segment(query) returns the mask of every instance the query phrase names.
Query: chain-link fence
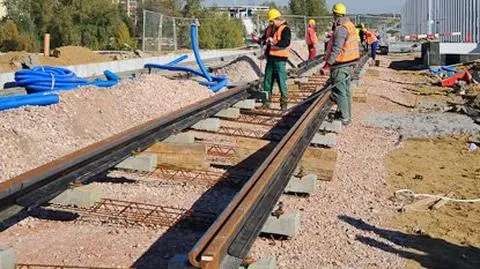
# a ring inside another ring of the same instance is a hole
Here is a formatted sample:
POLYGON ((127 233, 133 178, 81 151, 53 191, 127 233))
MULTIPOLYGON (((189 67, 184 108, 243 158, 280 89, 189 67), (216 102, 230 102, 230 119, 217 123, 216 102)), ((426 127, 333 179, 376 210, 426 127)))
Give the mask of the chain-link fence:
POLYGON ((143 51, 157 52, 164 51, 174 51, 191 47, 191 43, 189 35, 189 30, 190 24, 196 22, 196 20, 192 18, 173 17, 164 15, 160 13, 144 10, 143 13, 143 23, 142 46, 143 51))
MULTIPOLYGON (((160 13, 144 10, 143 17, 142 50, 152 52, 165 52, 174 51, 191 48, 190 33, 189 26, 193 23, 205 23, 213 18, 205 18, 199 19, 167 16, 160 13)), ((315 29, 320 40, 325 42, 325 33, 330 33, 333 22, 332 16, 316 17, 311 17, 292 15, 285 15, 284 17, 291 29, 293 40, 304 40, 309 19, 313 19, 317 22, 315 29)), ((360 22, 364 23, 368 29, 376 29, 380 32, 387 32, 389 28, 396 27, 400 18, 391 17, 371 16, 359 16, 352 16, 351 19, 356 25, 360 22)), ((258 14, 252 17, 236 18, 225 18, 231 20, 241 20, 245 31, 244 36, 245 44, 250 37, 252 32, 263 33, 264 29, 268 26, 268 21, 265 14, 258 14)), ((218 49, 216 46, 212 49, 218 49)))

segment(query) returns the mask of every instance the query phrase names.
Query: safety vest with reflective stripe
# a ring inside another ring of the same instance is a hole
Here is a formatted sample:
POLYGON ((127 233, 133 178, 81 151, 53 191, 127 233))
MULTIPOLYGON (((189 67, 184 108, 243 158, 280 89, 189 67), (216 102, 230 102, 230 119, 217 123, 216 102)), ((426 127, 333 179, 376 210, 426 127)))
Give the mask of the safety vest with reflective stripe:
POLYGON ((371 32, 372 31, 367 31, 365 34, 367 41, 368 44, 370 45, 378 41, 377 37, 376 37, 375 33, 371 32))
POLYGON ((357 36, 356 37, 359 43, 360 41, 361 43, 360 31, 362 30, 360 28, 356 28, 356 34, 357 36))
POLYGON ((289 54, 288 47, 286 48, 278 48, 280 47, 273 48, 273 46, 277 46, 277 45, 281 40, 283 30, 288 26, 284 24, 277 28, 273 36, 273 43, 270 49, 269 55, 271 56, 285 58, 289 58, 289 54))
MULTIPOLYGON (((346 20, 342 25, 336 27, 343 27, 347 29, 348 35, 344 45, 343 45, 341 54, 337 57, 335 62, 339 64, 345 63, 352 62, 360 58, 359 45, 357 38, 356 29, 354 24, 350 20, 346 20)), ((327 47, 326 60, 328 58, 332 51, 334 38, 334 34, 333 34, 327 47)))

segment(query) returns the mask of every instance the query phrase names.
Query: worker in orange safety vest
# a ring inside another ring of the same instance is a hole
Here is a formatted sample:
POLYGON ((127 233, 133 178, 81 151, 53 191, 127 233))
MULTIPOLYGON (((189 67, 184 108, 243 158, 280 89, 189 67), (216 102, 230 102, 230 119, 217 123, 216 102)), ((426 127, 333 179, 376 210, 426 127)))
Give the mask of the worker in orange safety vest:
POLYGON ((337 105, 337 109, 336 118, 342 121, 343 125, 346 126, 351 123, 351 111, 352 99, 350 81, 353 74, 353 69, 360 57, 359 44, 355 26, 347 16, 347 11, 346 6, 340 2, 335 4, 332 11, 335 21, 334 25, 335 29, 330 43, 327 47, 325 64, 320 72, 326 75, 330 73, 332 82, 335 86, 332 91, 332 96, 337 105))
POLYGON ((316 51, 316 47, 318 43, 318 39, 315 31, 315 27, 316 23, 315 20, 311 19, 310 18, 309 22, 306 35, 306 42, 309 52, 309 60, 311 60, 315 58, 317 54, 316 51))
POLYGON ((276 9, 271 9, 268 13, 268 20, 270 24, 266 29, 264 35, 260 38, 254 32, 252 35, 252 39, 262 45, 266 45, 265 54, 267 61, 265 69, 265 75, 263 85, 263 90, 268 93, 263 105, 264 109, 269 109, 273 86, 276 80, 279 87, 281 96, 280 101, 281 110, 283 111, 287 110, 288 100, 288 91, 286 82, 287 78, 286 65, 289 57, 289 53, 288 49, 291 41, 291 30, 279 11, 276 9))
POLYGON ((371 50, 371 56, 375 61, 376 57, 376 53, 379 45, 379 42, 376 31, 374 30, 370 30, 372 31, 367 30, 365 33, 365 38, 367 42, 368 46, 370 46, 371 50))

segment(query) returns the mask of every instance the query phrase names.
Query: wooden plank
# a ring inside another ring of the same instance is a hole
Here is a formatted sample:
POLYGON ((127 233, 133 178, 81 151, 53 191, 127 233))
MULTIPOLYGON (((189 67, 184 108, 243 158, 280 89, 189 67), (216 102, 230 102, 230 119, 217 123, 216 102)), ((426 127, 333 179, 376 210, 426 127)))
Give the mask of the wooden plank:
POLYGON ((309 174, 313 174, 317 175, 318 179, 324 181, 331 181, 333 178, 338 156, 338 152, 334 149, 330 149, 318 148, 309 147, 305 153, 302 159, 299 164, 300 172, 305 175, 309 174))
MULTIPOLYGON (((332 149, 328 149, 308 147, 302 159, 299 164, 301 172, 305 175, 309 174, 313 174, 317 175, 319 180, 328 181, 332 181, 338 156, 337 150, 332 149)), ((238 138, 236 142, 237 144, 236 152, 234 155, 234 162, 239 163, 243 162, 247 165, 258 165, 265 160, 265 159, 271 151, 276 145, 276 143, 257 139, 247 138, 238 138)))
POLYGON ((158 166, 169 166, 169 165, 187 169, 200 169, 209 167, 209 163, 207 162, 207 158, 206 145, 194 143, 195 144, 186 144, 164 143, 157 143, 145 151, 147 152, 158 154, 157 163, 158 166))

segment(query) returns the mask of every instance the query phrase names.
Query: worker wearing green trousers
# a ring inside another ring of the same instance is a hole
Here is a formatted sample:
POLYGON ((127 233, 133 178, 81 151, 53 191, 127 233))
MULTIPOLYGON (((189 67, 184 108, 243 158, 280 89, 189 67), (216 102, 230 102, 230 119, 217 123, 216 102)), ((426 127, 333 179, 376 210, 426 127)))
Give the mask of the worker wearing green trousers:
POLYGON ((257 36, 256 33, 252 33, 252 39, 257 42, 265 48, 265 55, 267 59, 263 88, 264 91, 268 93, 263 107, 267 109, 270 108, 270 102, 272 95, 272 91, 275 80, 278 84, 281 95, 281 109, 286 111, 288 103, 288 97, 286 80, 287 80, 286 66, 289 56, 288 46, 290 46, 291 38, 291 30, 279 11, 275 9, 271 9, 268 13, 268 18, 270 25, 265 30, 265 34, 261 37, 257 36))
POLYGON ((278 83, 279 88, 281 96, 280 102, 282 109, 286 109, 288 102, 288 93, 286 81, 287 76, 286 69, 286 61, 281 59, 272 58, 268 58, 265 70, 265 76, 263 86, 264 91, 268 93, 267 101, 265 104, 265 108, 269 108, 270 104, 269 101, 272 95, 272 91, 275 81, 278 83))
POLYGON ((351 108, 352 106, 351 79, 351 75, 353 74, 353 66, 346 66, 344 67, 331 68, 331 76, 336 87, 333 88, 332 92, 332 96, 336 102, 338 107, 338 111, 341 112, 340 118, 345 119, 350 122, 352 114, 351 108))

